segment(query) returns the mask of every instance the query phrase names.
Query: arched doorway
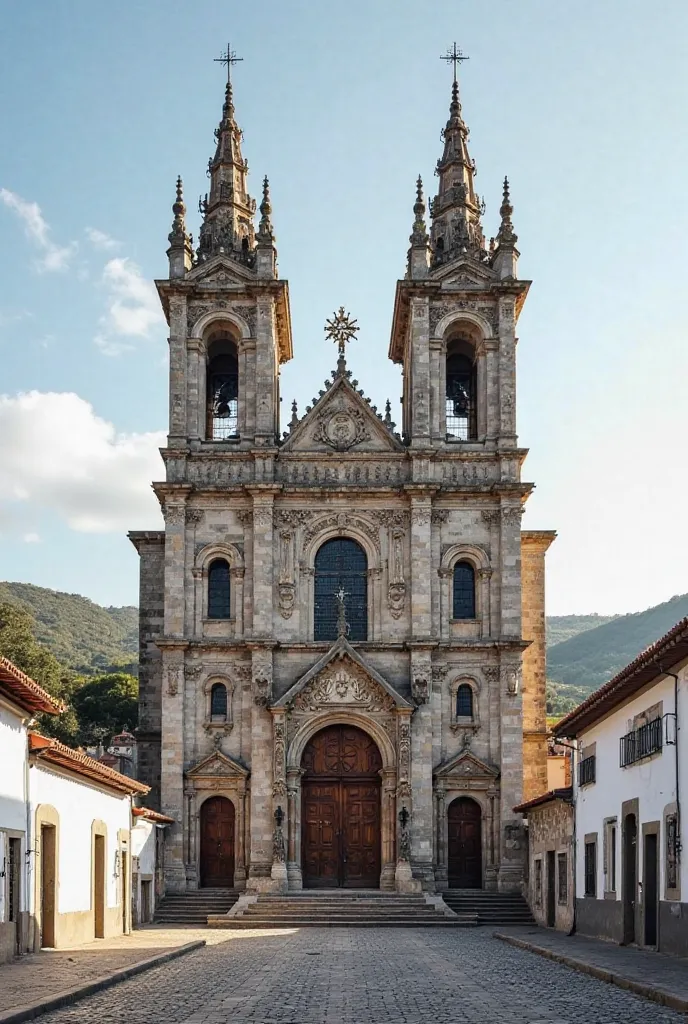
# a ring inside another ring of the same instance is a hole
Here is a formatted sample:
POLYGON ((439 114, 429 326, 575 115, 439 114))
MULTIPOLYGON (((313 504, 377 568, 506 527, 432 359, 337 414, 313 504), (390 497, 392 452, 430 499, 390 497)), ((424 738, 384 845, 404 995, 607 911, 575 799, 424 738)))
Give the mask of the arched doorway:
POLYGON ((233 803, 227 797, 215 796, 208 799, 201 805, 200 818, 200 883, 202 887, 211 887, 232 888, 234 884, 235 854, 235 811, 233 803))
POLYGON ((453 800, 448 809, 448 883, 450 888, 461 888, 480 889, 482 885, 481 822, 481 808, 477 802, 467 797, 461 797, 453 800))
POLYGON ((381 810, 380 795, 382 758, 374 740, 360 728, 344 725, 335 725, 324 728, 309 741, 302 758, 303 777, 302 788, 302 865, 304 886, 312 888, 379 888, 381 866, 381 810))

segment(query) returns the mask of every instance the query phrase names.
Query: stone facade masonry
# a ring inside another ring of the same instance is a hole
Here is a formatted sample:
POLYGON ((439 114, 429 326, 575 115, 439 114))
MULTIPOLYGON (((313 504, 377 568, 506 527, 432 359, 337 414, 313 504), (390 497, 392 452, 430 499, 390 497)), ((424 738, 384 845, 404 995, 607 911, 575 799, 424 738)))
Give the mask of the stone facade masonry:
MULTIPOLYGON (((310 409, 279 436, 279 365, 292 357, 288 285, 276 277, 267 190, 255 250, 211 250, 221 219, 221 158, 212 165, 214 200, 207 206, 204 256, 193 263, 178 200, 170 251, 170 278, 156 283, 170 327, 170 434, 163 454, 167 478, 153 484, 165 517, 165 532, 131 534, 141 558, 141 770, 160 809, 176 820, 166 837, 166 885, 176 891, 199 886, 202 806, 209 795, 225 796, 235 807, 235 884, 258 892, 301 887, 301 757, 308 739, 330 723, 356 725, 373 737, 381 754, 381 887, 409 891, 447 887, 452 869, 447 817, 453 801, 468 798, 479 806, 481 884, 490 889, 519 890, 525 869, 525 833, 513 806, 546 782, 544 626, 544 554, 554 534, 520 532, 521 513, 533 485, 520 480, 526 451, 518 447, 515 417, 515 326, 530 284, 516 277, 516 251, 503 226, 495 257, 471 247, 433 265, 421 227, 414 231, 413 272, 397 284, 389 357, 404 367, 403 436, 366 399, 342 357, 310 409), (367 557, 367 638, 352 645, 314 640, 315 557, 322 543, 338 536, 354 539, 367 557), (219 336, 237 352, 238 432, 221 442, 206 437, 209 345, 219 336), (448 346, 457 338, 474 360, 476 435, 459 442, 447 434, 445 390, 448 346), (229 563, 230 617, 216 620, 208 616, 208 570, 217 557, 229 563), (458 561, 469 562, 475 578, 475 617, 453 619, 452 579, 458 561), (210 692, 218 681, 228 689, 227 715, 219 722, 210 712, 210 692), (457 690, 462 683, 472 688, 473 715, 457 718, 457 690), (409 812, 408 830, 398 822, 402 807, 409 812), (328 684, 335 658, 338 686, 328 684)), ((226 101, 221 131, 237 133, 231 99, 226 101)), ((472 205, 470 225, 477 246, 476 210, 472 205)))

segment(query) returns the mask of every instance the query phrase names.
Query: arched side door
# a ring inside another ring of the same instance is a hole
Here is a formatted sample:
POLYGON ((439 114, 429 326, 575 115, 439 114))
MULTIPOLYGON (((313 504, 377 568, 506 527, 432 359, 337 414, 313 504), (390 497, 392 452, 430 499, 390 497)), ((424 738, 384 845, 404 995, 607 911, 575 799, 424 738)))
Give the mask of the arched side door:
POLYGON ((201 805, 200 824, 200 883, 202 887, 232 888, 234 884, 235 850, 235 812, 233 803, 225 797, 216 796, 208 799, 201 805))
POLYGON ((448 883, 450 888, 459 888, 478 889, 482 888, 481 813, 481 808, 477 802, 467 797, 461 797, 454 800, 448 808, 448 883))

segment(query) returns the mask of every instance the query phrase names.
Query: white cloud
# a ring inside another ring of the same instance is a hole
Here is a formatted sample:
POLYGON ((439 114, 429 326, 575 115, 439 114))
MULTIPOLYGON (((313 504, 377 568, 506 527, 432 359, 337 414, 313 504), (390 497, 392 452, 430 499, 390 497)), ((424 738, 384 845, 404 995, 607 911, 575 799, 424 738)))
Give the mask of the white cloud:
POLYGON ((51 272, 66 270, 77 248, 77 243, 73 242, 66 246, 58 246, 50 239, 50 230, 37 203, 25 200, 17 194, 5 188, 0 188, 0 200, 10 209, 14 211, 23 223, 26 236, 44 253, 36 265, 39 270, 51 272))
POLYGON ((118 355, 133 346, 118 341, 116 337, 149 337, 152 328, 162 323, 164 319, 156 291, 152 282, 144 278, 139 267, 128 258, 117 257, 110 260, 104 267, 102 280, 109 293, 107 314, 101 318, 101 330, 94 339, 97 346, 107 355, 118 355))
POLYGON ((95 248, 106 251, 112 251, 117 249, 121 243, 104 232, 95 228, 87 227, 84 232, 89 241, 95 248))
POLYGON ((30 544, 40 543, 41 539, 39 534, 34 532, 30 532, 23 535, 23 542, 30 544))
POLYGON ((15 396, 0 396, 0 514, 0 520, 15 521, 18 501, 25 521, 27 506, 48 511, 78 532, 97 533, 119 532, 131 528, 157 528, 162 524, 158 504, 150 486, 152 480, 164 477, 158 449, 165 441, 165 433, 118 434, 113 424, 97 416, 91 405, 74 393, 46 393, 33 391, 15 396))

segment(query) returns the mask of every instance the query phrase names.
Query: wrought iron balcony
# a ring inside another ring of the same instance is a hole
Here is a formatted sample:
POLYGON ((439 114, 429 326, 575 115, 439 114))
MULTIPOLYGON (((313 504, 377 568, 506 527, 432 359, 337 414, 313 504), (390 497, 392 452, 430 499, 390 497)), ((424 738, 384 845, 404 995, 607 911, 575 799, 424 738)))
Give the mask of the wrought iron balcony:
POLYGON ((596 782, 596 756, 592 755, 580 761, 578 767, 578 785, 583 786, 596 782))
POLYGON ((662 717, 657 717, 646 724, 628 733, 620 739, 620 767, 626 767, 650 755, 662 750, 663 738, 662 717))

